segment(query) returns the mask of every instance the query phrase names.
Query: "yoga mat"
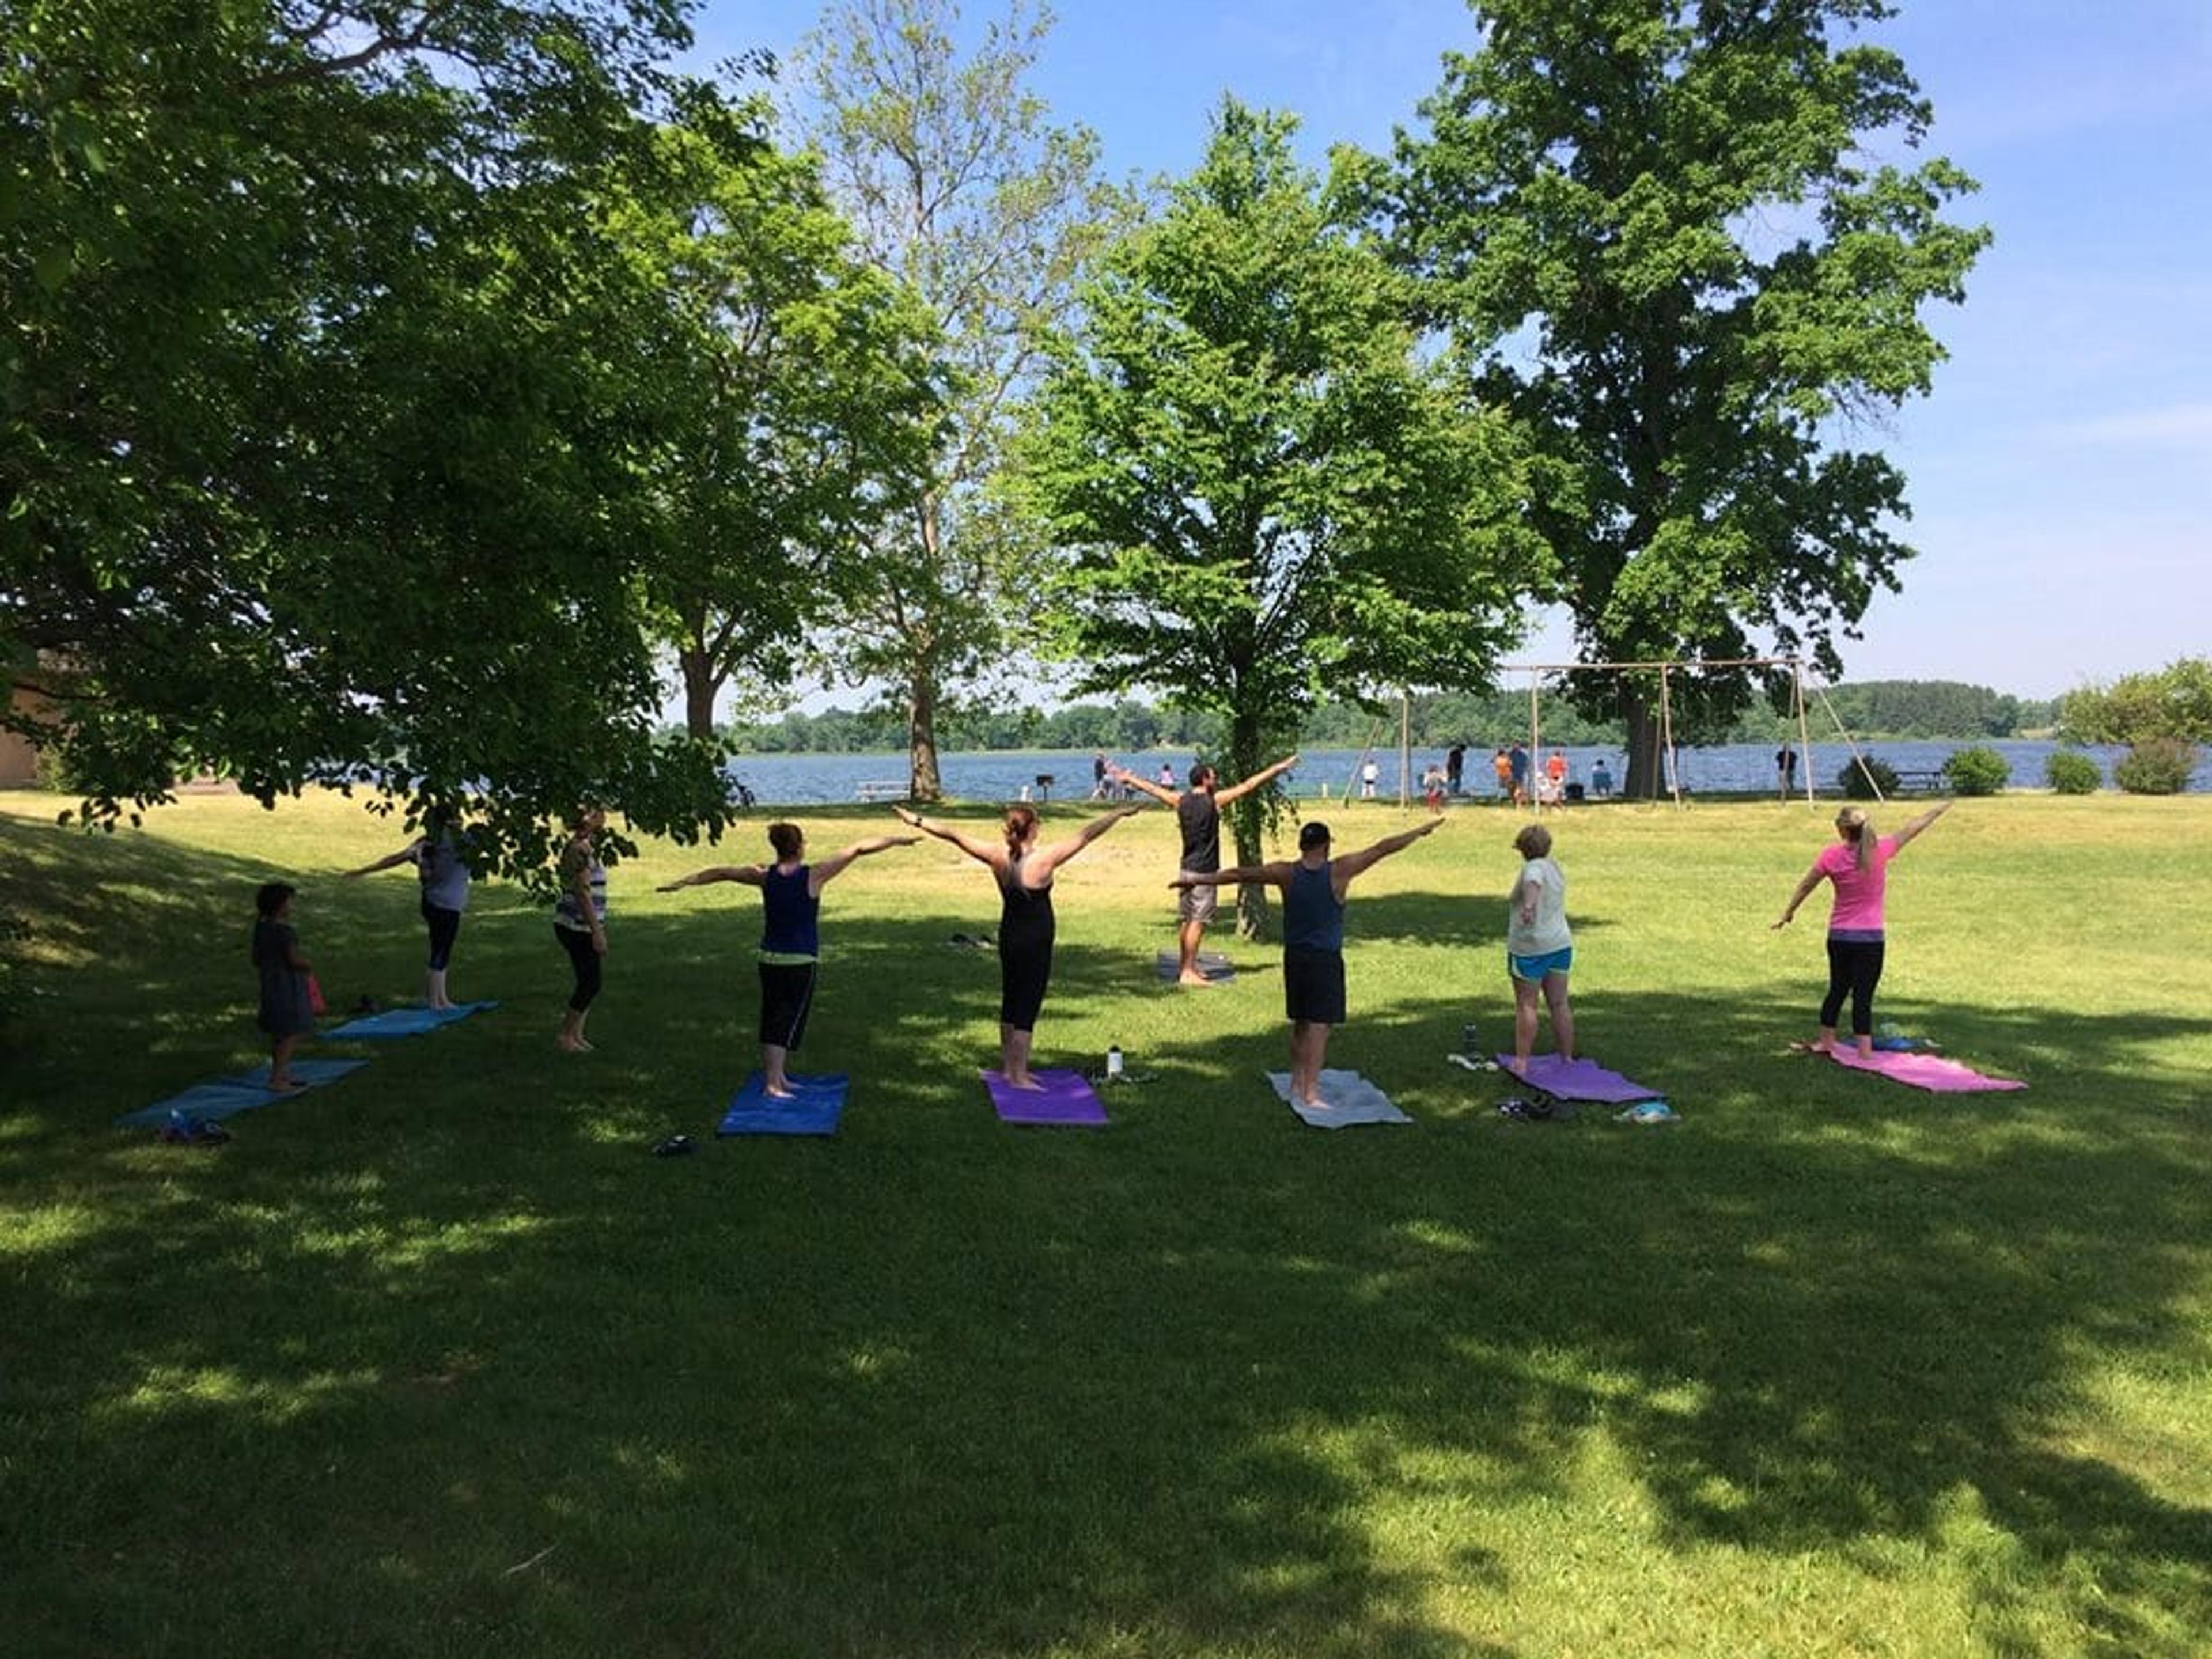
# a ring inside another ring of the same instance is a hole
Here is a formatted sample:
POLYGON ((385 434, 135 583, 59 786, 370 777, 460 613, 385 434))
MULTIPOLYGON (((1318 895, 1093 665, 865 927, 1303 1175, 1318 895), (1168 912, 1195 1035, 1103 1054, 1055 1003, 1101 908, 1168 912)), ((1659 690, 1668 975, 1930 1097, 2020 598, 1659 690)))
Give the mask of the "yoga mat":
POLYGON ((361 1017, 323 1034, 328 1038, 380 1040, 406 1037, 423 1034, 499 1006, 496 1000, 459 1005, 450 1009, 434 1010, 425 1007, 395 1008, 361 1017))
POLYGON ((1877 1052, 1869 1058, 1862 1058, 1854 1049, 1840 1047, 1831 1051, 1831 1059, 1850 1070, 1874 1073, 1907 1085, 1937 1093, 2017 1091, 2027 1087, 2025 1081, 1986 1076, 1958 1061, 1929 1054, 1877 1052))
POLYGON ((981 1074, 1000 1120, 1009 1123, 1060 1126, 1103 1126, 1109 1122, 1108 1114, 1094 1089, 1079 1073, 1070 1070, 1033 1070, 1031 1079, 1043 1086, 1038 1091, 1026 1091, 1008 1087, 1001 1073, 987 1069, 981 1074))
POLYGON ((289 1092, 271 1091, 264 1085, 269 1068, 265 1065, 255 1070, 197 1085, 151 1105, 113 1119, 116 1127, 162 1127, 173 1109, 202 1121, 215 1121, 282 1100, 334 1080, 368 1063, 362 1060, 319 1059, 295 1060, 290 1069, 305 1088, 289 1092))
POLYGON ((734 1096, 716 1131, 719 1136, 759 1134, 829 1136, 836 1133, 848 1093, 848 1074, 791 1075, 789 1080, 796 1094, 791 1099, 772 1099, 764 1093, 764 1075, 757 1070, 750 1073, 734 1096))
POLYGON ((1328 1107, 1317 1109, 1299 1104, 1291 1099, 1289 1073, 1269 1073, 1267 1079, 1276 1093, 1310 1127, 1329 1129, 1367 1124, 1411 1124, 1413 1121, 1358 1072, 1325 1069, 1320 1074, 1320 1089, 1328 1107))
POLYGON ((1659 1097, 1663 1091, 1641 1085, 1586 1058, 1566 1062, 1555 1054, 1533 1055, 1525 1068, 1517 1065, 1510 1054, 1500 1054, 1494 1057, 1500 1071, 1559 1099, 1617 1104, 1659 1097))
MULTIPOLYGON (((1195 960, 1195 965, 1200 975, 1210 981, 1225 982, 1235 980, 1235 969, 1228 958, 1220 952, 1200 951, 1195 960)), ((1178 951, 1163 951, 1156 956, 1156 972, 1158 978, 1167 981, 1178 980, 1180 973, 1180 955, 1178 951)))

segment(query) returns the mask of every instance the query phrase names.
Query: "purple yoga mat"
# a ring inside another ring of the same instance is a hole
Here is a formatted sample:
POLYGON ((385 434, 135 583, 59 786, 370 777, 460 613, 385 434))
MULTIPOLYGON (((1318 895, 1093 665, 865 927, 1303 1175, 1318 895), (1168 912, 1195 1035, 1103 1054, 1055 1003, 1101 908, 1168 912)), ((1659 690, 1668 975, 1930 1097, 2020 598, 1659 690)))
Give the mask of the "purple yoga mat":
POLYGON ((1033 1091, 1011 1088, 1000 1072, 987 1070, 981 1073, 1000 1120, 1016 1124, 1100 1126, 1109 1123, 1107 1112, 1091 1083, 1073 1070, 1033 1070, 1030 1075, 1042 1087, 1033 1091))
POLYGON ((1566 1062, 1555 1054, 1534 1055, 1525 1067, 1517 1065, 1510 1054, 1500 1054, 1495 1057, 1500 1070, 1559 1099, 1619 1104, 1662 1097, 1662 1091, 1638 1085, 1587 1058, 1566 1062))
POLYGON ((2025 1081, 1986 1076, 1960 1062, 1929 1054, 1878 1051, 1869 1057, 1861 1057, 1855 1050, 1839 1047, 1831 1051, 1831 1059, 1850 1069, 1877 1073, 1902 1084, 1938 1093, 2014 1091, 2027 1088, 2025 1081))

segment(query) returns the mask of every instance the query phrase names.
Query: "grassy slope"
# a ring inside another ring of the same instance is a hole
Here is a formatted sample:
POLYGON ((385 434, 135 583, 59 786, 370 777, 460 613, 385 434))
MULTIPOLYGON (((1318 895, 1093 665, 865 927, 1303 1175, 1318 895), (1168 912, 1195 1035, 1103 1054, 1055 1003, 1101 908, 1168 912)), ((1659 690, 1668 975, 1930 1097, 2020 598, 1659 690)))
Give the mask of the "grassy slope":
MULTIPOLYGON (((276 872, 303 881, 297 922, 335 1004, 415 988, 421 939, 405 872, 343 885, 330 877, 398 843, 354 804, 193 799, 113 839, 44 828, 38 798, 0 799, 1 902, 39 923, 33 998, 0 1038, 0 1651, 43 1653, 1127 1655, 2199 1654, 2212 1622, 2212 1281, 2203 1080, 2212 1073, 2212 802, 2011 798, 1962 805, 1899 866, 1882 1013, 2033 1085, 2025 1096, 1929 1097, 1779 1053, 1818 995, 1820 902, 1786 935, 1765 927, 1826 831, 1802 806, 1596 809, 1562 819, 1585 1049, 1670 1091, 1680 1128, 1503 1124, 1497 1085, 1441 1063, 1466 1019, 1506 1032, 1501 936, 1511 819, 1476 807, 1354 890, 1351 1024, 1331 1053, 1388 1087, 1417 1128, 1308 1133, 1259 1080, 1284 1048, 1272 953, 1231 941, 1236 985, 1180 994, 1152 980, 1150 954, 1171 941, 1167 816, 1124 824, 1063 875, 1060 963, 1038 1038, 1042 1063, 1091 1064, 1115 1040, 1158 1082, 1113 1093, 1108 1132, 1014 1132, 994 1123, 973 1075, 994 1049, 995 965, 945 940, 995 923, 987 879, 936 844, 863 861, 830 890, 821 998, 801 1066, 850 1068, 854 1099, 835 1142, 712 1142, 689 1161, 643 1155, 669 1129, 702 1137, 750 1060, 756 896, 734 887, 653 896, 649 885, 705 860, 661 846, 617 872, 608 986, 581 1060, 550 1044, 567 976, 543 915, 501 886, 479 889, 453 979, 457 995, 503 998, 498 1014, 395 1046, 340 1085, 235 1120, 229 1148, 179 1152, 106 1127, 109 1116, 251 1058, 250 886, 276 872)), ((820 848, 888 826, 886 813, 808 816, 820 848)), ((1340 823, 1348 845, 1404 822, 1382 808, 1340 823)))

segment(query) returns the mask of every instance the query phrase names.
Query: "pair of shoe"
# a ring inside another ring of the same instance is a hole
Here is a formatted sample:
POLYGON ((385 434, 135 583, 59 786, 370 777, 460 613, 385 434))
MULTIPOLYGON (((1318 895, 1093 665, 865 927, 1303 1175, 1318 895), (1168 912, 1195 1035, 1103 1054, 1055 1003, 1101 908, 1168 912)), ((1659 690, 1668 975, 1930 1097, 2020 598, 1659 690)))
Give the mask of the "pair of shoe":
POLYGON ((160 1138, 163 1144, 209 1146, 226 1144, 234 1138, 220 1123, 198 1119, 183 1113, 173 1113, 169 1121, 161 1130, 160 1138))
POLYGON ((1499 1103, 1498 1109, 1501 1115, 1516 1121, 1538 1121, 1548 1120, 1554 1115, 1555 1106, 1552 1101, 1543 1098, 1524 1098, 1516 1097, 1509 1098, 1499 1103))
POLYGON ((690 1154, 696 1151, 696 1143, 687 1135, 678 1133, 668 1136, 659 1142, 652 1149, 653 1156, 666 1158, 690 1154))
POLYGON ((956 933, 951 935, 949 942, 957 948, 980 950, 992 950, 995 948, 994 939, 988 934, 972 936, 964 933, 956 933))

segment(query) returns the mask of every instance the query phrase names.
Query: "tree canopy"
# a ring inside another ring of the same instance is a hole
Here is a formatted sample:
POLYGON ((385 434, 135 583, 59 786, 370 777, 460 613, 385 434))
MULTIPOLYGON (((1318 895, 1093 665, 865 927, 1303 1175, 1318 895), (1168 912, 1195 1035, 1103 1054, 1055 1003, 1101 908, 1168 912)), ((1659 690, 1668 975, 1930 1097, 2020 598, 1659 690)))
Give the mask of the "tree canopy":
POLYGON ((97 814, 161 798, 178 775, 216 769, 266 801, 315 781, 388 786, 418 814, 434 804, 469 805, 489 858, 528 870, 543 858, 547 811, 592 794, 651 827, 685 836, 720 824, 723 786, 710 748, 654 737, 659 690, 639 580, 654 550, 655 448, 673 420, 665 290, 626 242, 623 216, 647 199, 674 211, 684 185, 655 154, 659 127, 686 120, 735 156, 756 141, 716 114, 717 95, 660 67, 687 40, 677 0, 442 0, 416 6, 279 0, 183 9, 150 0, 0 0, 0 661, 51 698, 70 767, 97 814))
MULTIPOLYGON (((1478 0, 1479 49, 1449 58, 1442 86, 1422 106, 1426 132, 1401 136, 1389 213, 1402 258, 1427 280, 1426 301, 1534 447, 1532 520, 1554 552, 1584 661, 1708 660, 1802 653, 1832 678, 1856 623, 1911 552, 1893 531, 1907 511, 1903 474, 1879 452, 1853 446, 1865 418, 1928 391, 1943 350, 1921 315, 1929 302, 1956 300, 1988 234, 1942 216, 1972 181, 1940 158, 1908 170, 1869 154, 1918 148, 1932 113, 1894 52, 1844 37, 1890 15, 1882 0, 1478 0)), ((1610 701, 1629 726, 1632 789, 1655 757, 1656 731, 1643 681, 1584 677, 1571 688, 1579 699, 1610 701)), ((1696 677, 1711 708, 1677 710, 1691 719, 1724 718, 1756 685, 1741 672, 1696 677)))
MULTIPOLYGON (((1082 291, 1076 327, 1058 337, 1020 449, 1018 494, 1066 554, 1051 579, 1050 636, 1090 690, 1158 688, 1227 723, 1226 775, 1242 777, 1275 757, 1324 696, 1378 696, 1400 686, 1484 684, 1501 647, 1518 636, 1517 597, 1536 572, 1533 542, 1517 528, 1519 471, 1504 422, 1474 404, 1464 381, 1418 349, 1407 279, 1357 232, 1336 193, 1294 160, 1291 118, 1254 112, 1230 99, 1219 109, 1202 165, 1169 189, 1164 210, 1104 252, 1082 291)), ((1258 820, 1241 812, 1236 826, 1241 861, 1257 860, 1258 820)))

